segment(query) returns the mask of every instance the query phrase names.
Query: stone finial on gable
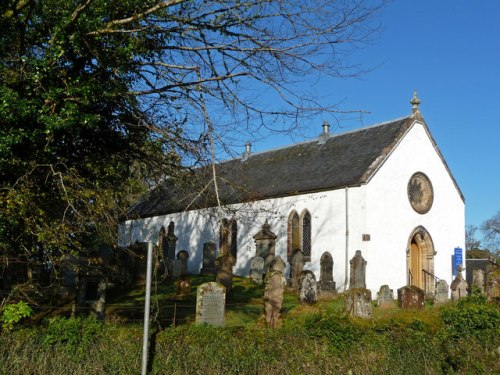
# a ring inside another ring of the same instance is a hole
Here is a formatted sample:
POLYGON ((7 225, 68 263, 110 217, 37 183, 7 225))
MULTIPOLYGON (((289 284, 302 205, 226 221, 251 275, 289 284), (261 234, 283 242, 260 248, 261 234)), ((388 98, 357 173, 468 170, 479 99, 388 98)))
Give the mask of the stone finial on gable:
POLYGON ((414 92, 413 97, 410 101, 410 104, 412 104, 412 116, 421 116, 419 108, 420 103, 421 105, 421 101, 419 98, 415 89, 414 92))

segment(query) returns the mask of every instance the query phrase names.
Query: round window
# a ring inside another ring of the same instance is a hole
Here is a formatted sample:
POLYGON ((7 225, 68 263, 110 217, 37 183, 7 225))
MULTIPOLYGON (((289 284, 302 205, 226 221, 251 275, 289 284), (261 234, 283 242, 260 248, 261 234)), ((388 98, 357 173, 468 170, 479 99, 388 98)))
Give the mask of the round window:
POLYGON ((416 172, 410 179, 408 185, 408 197, 411 205, 413 209, 417 212, 421 214, 425 214, 431 209, 433 202, 434 195, 432 186, 431 182, 427 176, 420 172, 416 172))

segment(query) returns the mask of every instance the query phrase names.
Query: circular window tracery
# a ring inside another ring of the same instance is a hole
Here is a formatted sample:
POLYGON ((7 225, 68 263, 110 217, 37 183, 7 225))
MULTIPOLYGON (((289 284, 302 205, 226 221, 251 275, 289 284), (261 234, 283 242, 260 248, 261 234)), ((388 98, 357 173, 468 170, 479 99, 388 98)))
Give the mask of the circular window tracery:
POLYGON ((433 188, 430 179, 426 175, 421 172, 416 172, 410 179, 408 185, 408 196, 410 203, 412 207, 417 213, 424 214, 428 212, 431 208, 433 203, 434 194, 433 193, 433 188))

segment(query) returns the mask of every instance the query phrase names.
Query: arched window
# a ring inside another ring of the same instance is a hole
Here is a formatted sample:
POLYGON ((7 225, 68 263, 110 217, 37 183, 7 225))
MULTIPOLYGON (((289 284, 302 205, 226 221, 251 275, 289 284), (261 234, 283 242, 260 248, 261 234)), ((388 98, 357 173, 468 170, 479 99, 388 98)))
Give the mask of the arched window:
POLYGON ((300 221, 298 213, 296 211, 292 211, 289 216, 288 221, 288 232, 287 253, 288 261, 292 261, 291 260, 296 250, 301 250, 300 235, 300 221))
POLYGON ((236 259, 237 255, 237 223, 235 219, 231 219, 231 228, 230 247, 230 251, 232 256, 236 259))
POLYGON ((301 226, 302 232, 302 251, 304 255, 305 261, 311 261, 311 215, 306 209, 302 214, 301 226))
POLYGON ((219 255, 226 255, 230 254, 236 258, 237 254, 237 223, 235 219, 227 220, 229 219, 223 219, 221 223, 220 229, 219 250, 219 255))

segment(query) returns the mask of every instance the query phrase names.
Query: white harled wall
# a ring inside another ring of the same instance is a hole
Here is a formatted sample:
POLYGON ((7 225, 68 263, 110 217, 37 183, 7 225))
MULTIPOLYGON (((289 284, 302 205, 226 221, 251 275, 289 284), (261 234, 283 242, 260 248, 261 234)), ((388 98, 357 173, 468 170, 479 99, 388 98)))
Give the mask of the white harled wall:
MULTIPOLYGON (((319 262, 323 251, 330 251, 334 261, 334 278, 339 292, 344 290, 346 275, 345 270, 350 268, 349 261, 354 255, 356 250, 360 250, 367 261, 367 287, 372 290, 374 299, 380 286, 387 283, 394 290, 406 284, 406 251, 409 237, 414 228, 423 225, 431 235, 437 253, 435 257, 435 274, 451 283, 451 255, 456 246, 464 247, 464 205, 445 167, 434 148, 422 125, 416 123, 406 135, 367 185, 260 201, 249 204, 229 206, 230 210, 235 212, 238 225, 238 241, 237 262, 234 268, 236 274, 246 276, 249 272, 250 259, 255 255, 255 244, 253 238, 267 219, 273 232, 278 236, 276 242, 276 253, 287 263, 287 224, 289 212, 296 210, 299 214, 306 208, 311 214, 312 259, 304 268, 314 271, 319 280, 319 262), (407 196, 407 184, 412 174, 419 171, 425 173, 433 184, 435 198, 431 210, 425 215, 418 214, 410 206, 407 196), (370 234, 370 241, 362 241, 362 234, 370 234), (348 234, 347 259, 346 254, 346 232, 348 228, 348 234), (348 218, 346 228, 346 201, 348 218)), ((188 266, 191 273, 198 273, 202 264, 202 250, 204 241, 214 241, 218 249, 220 220, 224 217, 231 218, 226 209, 220 213, 214 208, 130 221, 120 225, 120 246, 127 246, 136 242, 156 241, 162 225, 166 228, 172 220, 175 224, 175 233, 178 238, 176 251, 187 250, 190 255, 188 266)))

